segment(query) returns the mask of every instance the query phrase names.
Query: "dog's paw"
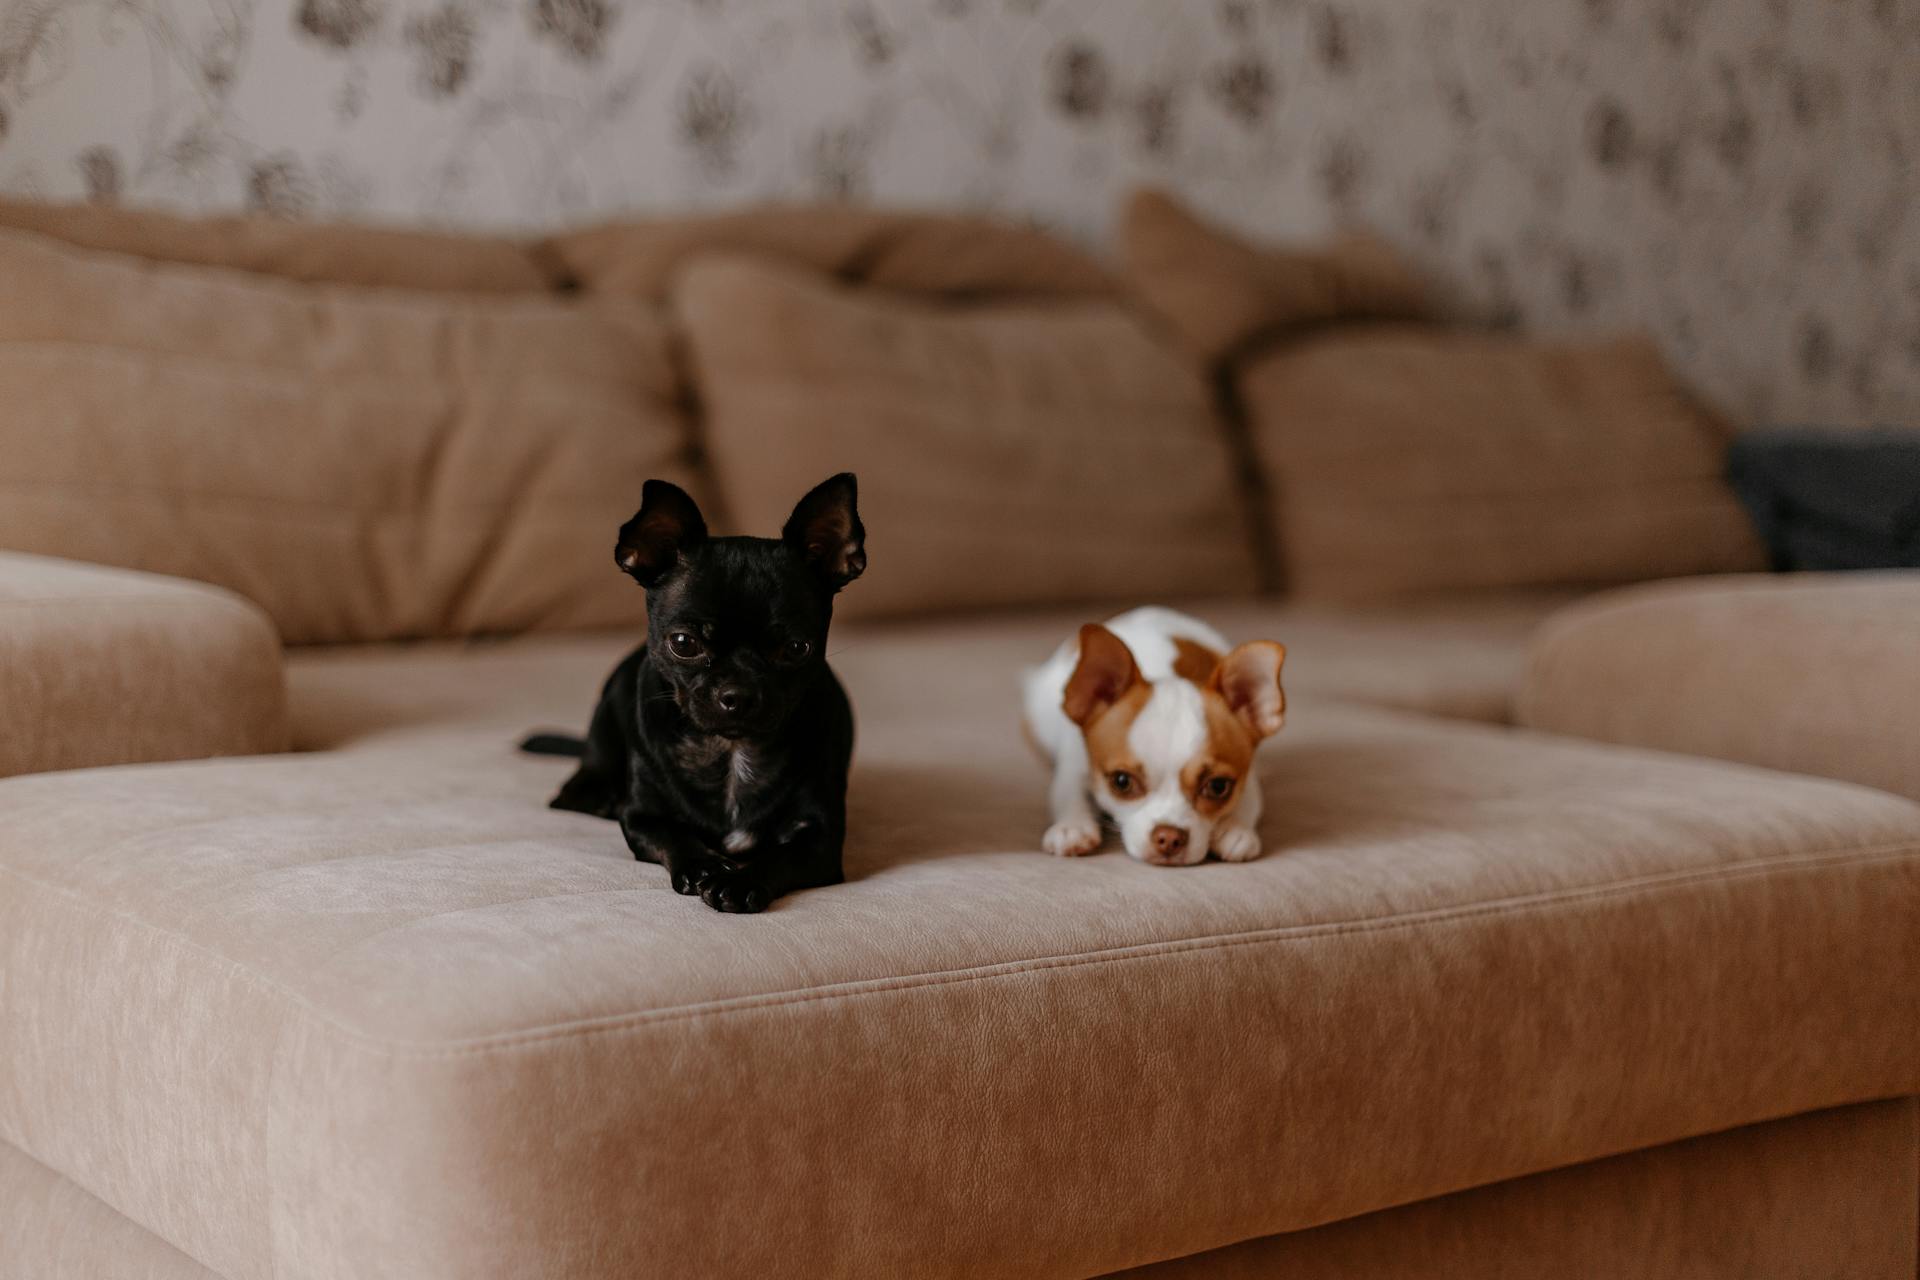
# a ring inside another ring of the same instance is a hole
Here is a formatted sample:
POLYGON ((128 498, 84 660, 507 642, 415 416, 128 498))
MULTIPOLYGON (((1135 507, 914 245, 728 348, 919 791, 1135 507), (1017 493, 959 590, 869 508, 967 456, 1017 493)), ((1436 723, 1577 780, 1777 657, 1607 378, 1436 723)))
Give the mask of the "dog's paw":
POLYGON ((716 863, 700 861, 683 863, 670 869, 670 883, 676 893, 690 896, 699 894, 720 868, 716 863))
POLYGON ((762 882, 754 875, 721 869, 711 874, 700 887, 699 893, 705 903, 714 910, 726 913, 756 913, 764 910, 771 900, 771 896, 762 882))
POLYGON ((1248 828, 1224 827, 1216 830, 1212 844, 1213 851, 1224 862, 1243 862, 1258 858, 1262 851, 1262 841, 1257 832, 1248 828))
POLYGON ((1054 824, 1044 834, 1042 844, 1044 851, 1057 856, 1082 856, 1095 852, 1101 844, 1101 834, 1097 824, 1085 821, 1067 821, 1054 824))

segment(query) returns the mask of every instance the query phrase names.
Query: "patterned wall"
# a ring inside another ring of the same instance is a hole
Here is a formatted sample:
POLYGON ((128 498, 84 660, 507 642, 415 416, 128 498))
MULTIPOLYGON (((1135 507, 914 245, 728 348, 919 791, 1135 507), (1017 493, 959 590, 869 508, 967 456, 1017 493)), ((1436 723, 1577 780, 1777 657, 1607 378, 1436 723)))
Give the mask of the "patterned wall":
POLYGON ((1412 249, 1478 314, 1548 330, 1626 323, 1649 327, 1705 389, 1746 418, 1920 421, 1920 0, 646 0, 0 0, 0 191, 209 209, 249 206, 275 213, 531 228, 629 209, 723 205, 761 197, 846 197, 1012 211, 1099 241, 1125 189, 1140 179, 1172 184, 1215 213, 1266 235, 1314 232, 1343 217, 1370 221, 1412 249))

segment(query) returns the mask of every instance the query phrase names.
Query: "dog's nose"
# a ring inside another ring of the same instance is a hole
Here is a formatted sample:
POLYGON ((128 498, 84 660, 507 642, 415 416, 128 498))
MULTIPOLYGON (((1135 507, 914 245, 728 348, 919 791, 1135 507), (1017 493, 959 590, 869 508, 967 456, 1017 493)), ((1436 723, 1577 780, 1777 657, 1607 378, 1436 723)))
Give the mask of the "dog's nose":
POLYGON ((1181 854, 1188 844, 1189 834, 1186 829, 1168 824, 1162 824, 1154 827, 1151 833, 1151 839, 1154 849, 1160 856, 1170 858, 1181 854))
POLYGON ((726 686, 717 691, 714 698, 721 709, 730 714, 739 714, 750 710, 754 701, 751 691, 739 686, 726 686))

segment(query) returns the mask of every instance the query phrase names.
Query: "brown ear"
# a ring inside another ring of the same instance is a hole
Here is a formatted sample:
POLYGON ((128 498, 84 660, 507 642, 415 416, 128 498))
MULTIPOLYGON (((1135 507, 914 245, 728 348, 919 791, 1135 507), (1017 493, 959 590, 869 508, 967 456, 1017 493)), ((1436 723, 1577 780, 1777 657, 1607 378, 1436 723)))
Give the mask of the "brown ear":
POLYGON ((1083 727, 1102 711, 1116 703, 1141 677, 1131 651, 1118 637, 1101 625, 1087 624, 1081 628, 1079 635, 1080 659, 1065 688, 1062 709, 1071 721, 1083 727))
POLYGON ((1284 721, 1285 697, 1280 678, 1286 651, 1283 645, 1269 641, 1256 641, 1241 645, 1230 651, 1215 670, 1208 686, 1220 694, 1229 708, 1260 739, 1280 731, 1284 721))

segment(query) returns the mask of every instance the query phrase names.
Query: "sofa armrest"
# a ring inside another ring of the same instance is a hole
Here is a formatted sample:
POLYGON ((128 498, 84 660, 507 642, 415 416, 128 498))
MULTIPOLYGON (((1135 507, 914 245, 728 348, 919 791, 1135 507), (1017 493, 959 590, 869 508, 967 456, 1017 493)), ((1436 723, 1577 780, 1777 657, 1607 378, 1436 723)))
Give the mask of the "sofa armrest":
POLYGON ((222 590, 199 583, 0 551, 0 776, 115 764, 269 752, 285 749, 287 733, 286 698, 278 635, 259 609, 222 590))
POLYGON ((1516 703, 1519 722, 1529 727, 1607 742, 1655 748, 1846 780, 1920 799, 1920 572, 1733 577, 1666 582, 1613 591, 1572 606, 1551 618, 1535 639, 1516 703))

